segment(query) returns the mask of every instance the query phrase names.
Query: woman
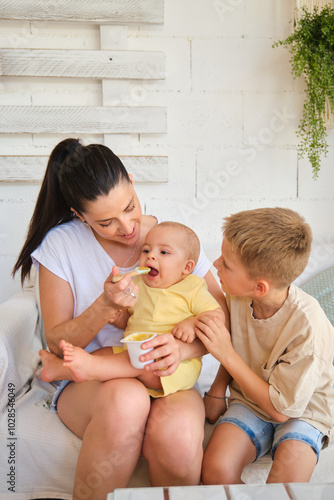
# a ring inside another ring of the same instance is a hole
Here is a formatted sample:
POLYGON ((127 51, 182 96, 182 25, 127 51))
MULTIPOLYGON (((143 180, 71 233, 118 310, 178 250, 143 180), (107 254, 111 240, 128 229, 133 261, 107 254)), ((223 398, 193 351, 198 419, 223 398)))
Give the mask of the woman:
MULTIPOLYGON (((39 271, 41 309, 46 339, 51 352, 61 356, 59 341, 64 339, 91 352, 106 346, 121 345, 122 332, 111 325, 118 310, 133 306, 137 289, 128 276, 115 285, 111 280, 115 264, 123 273, 137 266, 143 242, 148 231, 159 222, 155 217, 143 215, 131 179, 119 158, 103 145, 83 146, 77 139, 66 139, 58 144, 51 154, 29 229, 27 239, 12 273, 21 269, 21 281, 28 277, 33 260, 39 271)), ((127 486, 142 450, 148 461, 151 485, 186 485, 199 483, 201 470, 204 410, 202 400, 196 390, 183 391, 151 402, 146 389, 138 380, 125 378, 103 382, 69 383, 57 391, 57 410, 60 418, 82 441, 76 472, 73 498, 102 498, 113 489, 127 486)), ((145 360, 158 359, 147 368, 160 375, 173 373, 180 362, 206 353, 198 339, 191 344, 182 343, 169 334, 163 334, 150 341, 155 350, 145 356, 145 360)), ((209 270, 210 264, 203 253, 194 272, 205 278, 212 294, 224 305, 224 300, 218 285, 209 270)))

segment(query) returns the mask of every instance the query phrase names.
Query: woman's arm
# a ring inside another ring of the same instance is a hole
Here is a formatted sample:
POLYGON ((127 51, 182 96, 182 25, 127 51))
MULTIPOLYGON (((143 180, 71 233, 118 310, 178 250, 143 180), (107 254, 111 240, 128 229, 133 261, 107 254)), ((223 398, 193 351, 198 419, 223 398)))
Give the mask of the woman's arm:
POLYGON ((226 392, 231 380, 231 376, 230 375, 222 364, 220 364, 216 377, 209 390, 209 392, 205 393, 204 397, 205 415, 208 422, 212 424, 216 422, 218 418, 226 412, 227 407, 226 392))
POLYGON ((208 272, 204 277, 208 287, 208 289, 211 294, 217 301, 221 307, 225 315, 225 325, 228 330, 230 329, 229 313, 226 302, 225 296, 220 287, 217 281, 214 277, 211 271, 208 271, 208 272))
MULTIPOLYGON (((202 342, 198 337, 191 343, 187 343, 179 340, 169 333, 158 335, 158 336, 149 341, 145 342, 145 349, 153 348, 154 350, 142 356, 140 361, 157 360, 153 363, 145 366, 145 370, 152 371, 159 376, 164 376, 172 374, 177 368, 180 362, 202 356, 208 353, 206 346, 202 342)), ((209 318, 219 318, 223 325, 225 321, 225 316, 222 310, 219 308, 202 314, 209 318)), ((202 320, 200 315, 196 320, 196 324, 202 320)))
POLYGON ((184 360, 202 356, 207 353, 207 350, 199 339, 195 339, 191 344, 185 343, 179 340, 175 339, 171 333, 159 334, 151 340, 145 342, 145 349, 153 348, 153 350, 141 356, 139 360, 144 361, 155 360, 152 364, 145 365, 145 370, 153 372, 156 376, 165 376, 170 375, 175 372, 180 363, 184 360))
POLYGON ((65 281, 57 276, 40 264, 39 269, 40 300, 46 341, 51 352, 62 357, 62 351, 59 347, 59 343, 63 339, 77 346, 84 348, 92 341, 97 334, 109 321, 112 316, 117 310, 129 307, 135 304, 135 299, 129 294, 125 295, 123 292, 128 285, 137 296, 137 288, 128 276, 115 285, 111 281, 112 273, 107 279, 104 286, 104 292, 81 314, 73 319, 74 301, 73 294, 70 285, 65 281))
POLYGON ((200 339, 196 338, 192 343, 186 343, 182 341, 176 340, 179 344, 180 354, 180 361, 183 361, 198 357, 200 357, 204 355, 208 352, 206 348, 200 340, 200 339))

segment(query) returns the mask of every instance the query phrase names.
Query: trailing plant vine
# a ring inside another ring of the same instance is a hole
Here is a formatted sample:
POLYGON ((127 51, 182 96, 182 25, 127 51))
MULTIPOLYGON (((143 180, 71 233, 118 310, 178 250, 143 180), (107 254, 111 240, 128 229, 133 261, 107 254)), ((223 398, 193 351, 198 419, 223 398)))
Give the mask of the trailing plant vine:
POLYGON ((320 168, 322 156, 326 156, 328 152, 327 139, 327 133, 323 117, 327 96, 331 109, 334 110, 334 10, 329 4, 320 11, 317 6, 312 13, 308 12, 304 6, 302 10, 302 14, 293 34, 283 40, 276 42, 273 47, 282 46, 288 49, 291 54, 292 73, 294 78, 304 75, 306 82, 306 93, 303 110, 303 115, 300 122, 297 133, 301 140, 298 150, 300 158, 307 155, 312 166, 313 177, 317 179, 320 168))

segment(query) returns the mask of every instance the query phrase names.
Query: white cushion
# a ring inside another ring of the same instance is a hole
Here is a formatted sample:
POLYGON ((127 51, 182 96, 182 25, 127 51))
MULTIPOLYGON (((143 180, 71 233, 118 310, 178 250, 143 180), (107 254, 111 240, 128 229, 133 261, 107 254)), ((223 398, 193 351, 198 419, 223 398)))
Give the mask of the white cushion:
POLYGON ((33 289, 30 291, 20 292, 10 299, 0 305, 0 340, 1 344, 0 355, 0 409, 3 410, 6 406, 8 402, 8 390, 13 388, 16 394, 25 389, 27 383, 32 376, 39 361, 38 351, 42 346, 38 332, 36 334, 38 315, 33 289), (16 334, 20 331, 20 335, 16 334))
POLYGON ((7 494, 6 498, 12 498, 16 500, 25 500, 41 498, 60 498, 70 500, 78 455, 81 445, 81 440, 70 431, 60 420, 57 414, 43 406, 43 399, 49 397, 54 389, 51 385, 34 379, 31 390, 17 399, 15 407, 16 419, 15 435, 16 439, 12 441, 13 447, 13 457, 15 461, 15 494, 8 491, 9 485, 4 480, 11 469, 8 460, 10 449, 5 446, 11 441, 8 431, 7 413, 1 415, 0 428, 2 450, 0 456, 0 494, 7 494))

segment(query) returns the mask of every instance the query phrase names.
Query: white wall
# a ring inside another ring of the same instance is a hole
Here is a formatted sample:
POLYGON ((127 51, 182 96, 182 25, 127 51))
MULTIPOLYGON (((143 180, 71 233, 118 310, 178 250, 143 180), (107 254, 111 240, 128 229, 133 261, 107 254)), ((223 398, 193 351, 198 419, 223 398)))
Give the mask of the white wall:
MULTIPOLYGON (((165 135, 116 136, 112 148, 118 154, 168 155, 169 161, 169 183, 137 185, 144 212, 185 222, 196 230, 205 244, 219 246, 221 218, 239 210, 264 206, 286 206, 301 212, 311 224, 316 240, 322 244, 325 252, 327 243, 334 240, 333 158, 334 132, 329 132, 330 155, 323 161, 318 181, 313 180, 310 166, 306 160, 298 160, 296 131, 302 112, 304 84, 291 78, 289 52, 280 48, 272 49, 272 43, 290 34, 294 2, 289 0, 165 0, 165 23, 157 26, 133 26, 128 28, 128 48, 135 50, 160 50, 166 53, 166 79, 157 83, 139 82, 130 84, 129 93, 122 96, 122 103, 167 106, 169 132, 165 135)), ((19 280, 13 281, 10 276, 11 268, 22 245, 39 187, 35 185, 0 184, 0 303, 19 288, 19 280)), ((102 105, 101 82, 92 80, 32 78, 3 78, 0 82, 0 105, 102 105)), ((0 48, 75 48, 100 49, 100 27, 88 24, 68 23, 0 21, 0 48)), ((0 155, 48 155, 62 135, 0 134, 0 155)), ((82 137, 86 143, 104 141, 102 136, 82 137)))

